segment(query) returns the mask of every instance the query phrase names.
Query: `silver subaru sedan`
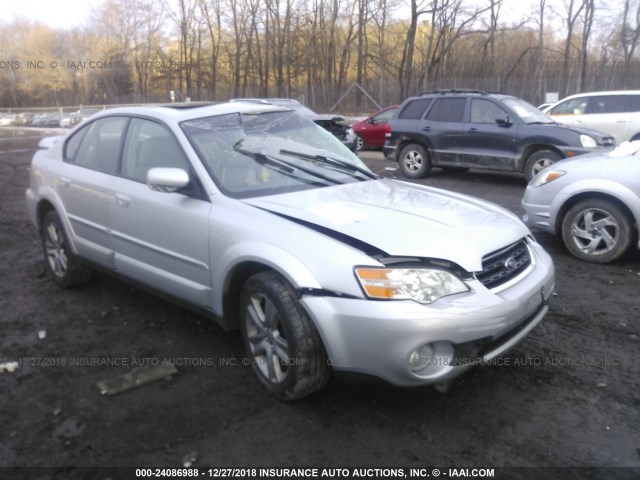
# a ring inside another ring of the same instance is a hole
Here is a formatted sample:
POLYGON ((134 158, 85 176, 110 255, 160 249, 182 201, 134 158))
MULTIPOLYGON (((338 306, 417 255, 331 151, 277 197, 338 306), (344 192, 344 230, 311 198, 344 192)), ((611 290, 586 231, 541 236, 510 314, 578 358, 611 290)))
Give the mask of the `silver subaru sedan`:
POLYGON ((277 398, 293 400, 323 389, 335 370, 375 376, 400 387, 446 383, 474 365, 487 363, 504 354, 543 320, 554 288, 554 266, 549 256, 533 238, 526 226, 513 214, 493 204, 467 196, 376 176, 334 136, 287 108, 238 102, 205 106, 130 107, 100 112, 63 137, 44 139, 32 162, 30 186, 26 193, 27 212, 41 235, 47 268, 53 280, 63 288, 88 282, 93 267, 105 269, 161 294, 188 303, 216 319, 225 329, 240 329, 251 366, 262 385, 277 398))

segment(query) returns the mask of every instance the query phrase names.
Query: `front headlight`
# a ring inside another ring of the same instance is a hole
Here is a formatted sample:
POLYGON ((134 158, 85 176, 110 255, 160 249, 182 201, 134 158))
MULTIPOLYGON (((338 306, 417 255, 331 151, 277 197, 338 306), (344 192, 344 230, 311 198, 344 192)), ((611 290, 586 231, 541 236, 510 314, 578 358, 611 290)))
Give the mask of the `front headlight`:
POLYGON ((535 188, 546 184, 562 176, 567 172, 559 170, 545 170, 541 172, 532 180, 530 185, 535 188))
POLYGON ((458 277, 444 270, 432 269, 407 269, 395 268, 391 269, 381 268, 355 268, 356 275, 368 298, 387 299, 410 299, 423 304, 429 304, 445 296, 469 291, 468 287, 458 277))
POLYGON ((596 140, 592 137, 587 135, 582 134, 581 136, 580 134, 580 141, 583 147, 588 148, 594 148, 598 145, 597 144, 596 140))

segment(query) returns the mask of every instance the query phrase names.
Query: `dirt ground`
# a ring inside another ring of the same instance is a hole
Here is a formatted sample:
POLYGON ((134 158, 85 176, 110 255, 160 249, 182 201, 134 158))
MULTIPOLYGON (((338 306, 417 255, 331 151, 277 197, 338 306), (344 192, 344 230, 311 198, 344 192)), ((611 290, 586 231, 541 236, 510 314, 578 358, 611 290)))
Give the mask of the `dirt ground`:
MULTIPOLYGON (((546 236, 538 238, 556 260, 557 287, 551 311, 541 326, 504 358, 502 364, 473 369, 445 395, 430 388, 402 389, 336 379, 323 392, 295 403, 281 403, 267 394, 242 361, 244 354, 239 334, 222 332, 213 322, 101 273, 87 286, 71 290, 59 290, 45 274, 39 236, 27 219, 24 204, 29 162, 43 133, 33 130, 3 129, 0 133, 0 363, 18 362, 16 370, 0 373, 0 467, 51 467, 55 470, 0 469, 0 478, 118 478, 117 474, 79 477, 64 467, 181 467, 190 461, 200 467, 428 468, 573 467, 632 467, 636 469, 554 470, 549 476, 538 470, 502 470, 495 478, 640 478, 640 255, 637 251, 609 266, 592 265, 571 258, 558 240, 546 236), (170 380, 160 380, 117 395, 103 396, 95 383, 124 374, 137 365, 158 365, 168 360, 178 369, 170 380)), ((521 215, 520 201, 525 184, 522 176, 472 171, 458 175, 435 170, 426 184, 464 192, 497 202, 521 215)), ((401 176, 378 152, 364 152, 360 155, 374 170, 387 176, 401 176)))

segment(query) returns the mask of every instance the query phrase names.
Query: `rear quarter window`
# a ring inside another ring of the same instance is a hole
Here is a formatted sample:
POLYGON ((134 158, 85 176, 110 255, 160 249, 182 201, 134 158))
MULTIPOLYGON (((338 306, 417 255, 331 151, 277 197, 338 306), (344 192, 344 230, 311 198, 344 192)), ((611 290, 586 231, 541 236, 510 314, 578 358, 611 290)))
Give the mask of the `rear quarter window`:
POLYGON ((640 112, 640 95, 629 95, 628 98, 628 107, 630 112, 640 112))
POLYGON ((399 119, 419 119, 423 118, 425 112, 429 105, 430 105, 432 101, 431 97, 426 99, 419 99, 411 101, 402 109, 398 116, 399 119))
POLYGON ((427 120, 442 122, 463 122, 466 103, 466 98, 442 98, 435 101, 427 116, 427 120))
POLYGON ((608 95, 606 96, 594 96, 589 98, 588 104, 585 113, 588 114, 598 114, 621 113, 626 111, 626 99, 621 95, 608 95))

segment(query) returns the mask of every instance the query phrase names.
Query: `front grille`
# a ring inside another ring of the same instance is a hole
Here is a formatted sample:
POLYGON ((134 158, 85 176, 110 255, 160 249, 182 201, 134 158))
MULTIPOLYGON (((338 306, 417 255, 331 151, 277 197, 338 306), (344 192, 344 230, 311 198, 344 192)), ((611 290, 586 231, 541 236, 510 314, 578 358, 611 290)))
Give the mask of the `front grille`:
POLYGON ((492 289, 504 284, 517 276, 525 270, 531 263, 531 256, 525 240, 523 239, 513 244, 484 256, 482 262, 483 271, 476 273, 476 277, 487 289, 492 289))

